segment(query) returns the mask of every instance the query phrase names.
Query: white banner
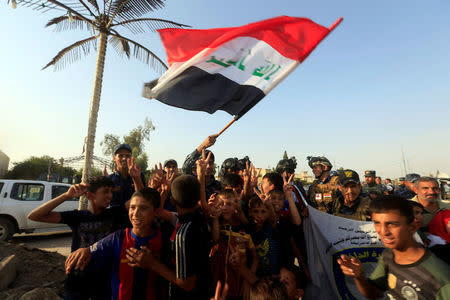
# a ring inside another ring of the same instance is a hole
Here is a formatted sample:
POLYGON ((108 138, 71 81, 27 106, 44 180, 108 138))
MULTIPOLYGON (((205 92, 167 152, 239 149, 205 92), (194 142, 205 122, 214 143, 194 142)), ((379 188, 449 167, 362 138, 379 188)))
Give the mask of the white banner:
POLYGON ((313 284, 306 289, 303 299, 343 299, 347 300, 362 299, 366 299, 359 292, 352 278, 343 274, 337 261, 341 254, 352 256, 358 258, 363 264, 363 270, 367 278, 375 268, 379 257, 384 249, 383 245, 376 232, 372 222, 355 221, 327 214, 308 206, 309 217, 303 219, 304 232, 308 258, 308 265, 311 275, 313 284))

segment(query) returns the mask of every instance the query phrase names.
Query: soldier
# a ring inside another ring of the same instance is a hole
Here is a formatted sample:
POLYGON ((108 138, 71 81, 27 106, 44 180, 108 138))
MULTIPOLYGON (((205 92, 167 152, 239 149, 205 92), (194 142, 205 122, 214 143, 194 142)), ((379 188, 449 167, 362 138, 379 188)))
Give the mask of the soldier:
POLYGON ((371 201, 370 198, 361 194, 362 187, 360 182, 359 175, 353 170, 348 169, 339 172, 339 183, 338 187, 341 192, 341 196, 338 197, 338 201, 334 201, 333 213, 334 215, 345 218, 361 221, 366 221, 370 220, 368 209, 371 201))
MULTIPOLYGON (((282 175, 285 179, 287 181, 291 175, 295 173, 295 171, 297 164, 295 156, 288 159, 283 159, 279 161, 276 167, 276 172, 282 175)), ((302 200, 306 200, 306 193, 301 182, 297 180, 293 180, 290 184, 292 185, 293 189, 293 195, 294 201, 298 203, 303 208, 304 204, 302 200)), ((287 200, 285 206, 287 209, 287 200)))
POLYGON ((368 195, 371 199, 374 199, 384 194, 384 191, 382 185, 376 183, 376 171, 372 170, 366 170, 365 173, 365 182, 362 186, 362 190, 364 194, 368 195))
POLYGON ((219 176, 220 180, 223 180, 224 176, 228 174, 229 173, 238 173, 240 169, 240 165, 239 161, 236 157, 234 158, 227 158, 222 164, 219 172, 219 176))
POLYGON ((202 151, 205 150, 206 157, 211 153, 211 159, 207 166, 205 178, 206 184, 206 199, 209 199, 212 194, 221 190, 221 186, 220 182, 215 179, 214 174, 214 155, 208 148, 215 144, 218 134, 214 134, 209 136, 191 153, 187 156, 183 164, 182 170, 184 174, 194 175, 197 176, 196 171, 196 161, 202 158, 202 151))
POLYGON ((415 173, 410 173, 405 176, 404 187, 405 188, 399 189, 396 191, 396 195, 400 196, 406 199, 410 199, 412 198, 416 195, 415 190, 414 184, 416 180, 420 178, 420 175, 415 173))
POLYGON ((316 178, 309 188, 307 195, 307 199, 310 205, 318 209, 323 212, 332 213, 333 203, 337 198, 339 193, 337 186, 338 176, 331 176, 330 172, 332 165, 329 160, 325 157, 315 157, 307 156, 308 164, 312 170, 316 178))

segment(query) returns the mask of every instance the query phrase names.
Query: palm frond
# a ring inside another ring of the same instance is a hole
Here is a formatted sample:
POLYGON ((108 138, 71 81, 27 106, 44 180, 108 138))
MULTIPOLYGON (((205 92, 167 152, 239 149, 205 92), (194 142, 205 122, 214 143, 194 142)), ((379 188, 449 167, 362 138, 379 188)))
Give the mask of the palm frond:
POLYGON ((145 14, 161 8, 164 6, 164 0, 112 0, 108 16, 113 20, 116 19, 120 21, 131 20, 139 17, 145 14))
POLYGON ((123 26, 130 30, 133 34, 144 33, 145 31, 145 26, 152 31, 156 31, 160 29, 167 28, 177 28, 189 27, 191 26, 175 22, 169 20, 153 18, 140 18, 136 19, 128 20, 124 21, 113 24, 111 27, 119 26, 123 26))
POLYGON ((129 59, 130 57, 130 47, 128 41, 125 40, 113 35, 114 36, 111 36, 109 41, 113 46, 115 48, 119 55, 123 55, 124 53, 129 59))
POLYGON ((137 59, 149 65, 157 72, 161 74, 168 69, 167 65, 155 54, 147 48, 136 42, 120 35, 117 33, 112 33, 110 34, 120 39, 124 40, 133 45, 133 56, 137 59))
MULTIPOLYGON (((100 12, 99 9, 99 8, 98 4, 96 0, 86 0, 97 10, 95 11, 100 12)), ((86 6, 82 0, 79 0, 82 4, 86 6)), ((92 11, 91 13, 93 14, 92 11)))
POLYGON ((91 47, 96 47, 96 43, 98 36, 91 36, 89 38, 75 42, 75 43, 65 48, 58 52, 58 53, 47 65, 42 68, 42 70, 52 65, 54 66, 56 71, 64 67, 68 64, 72 63, 77 60, 81 57, 82 53, 85 55, 89 54, 91 47))
POLYGON ((72 16, 72 21, 71 21, 69 16, 65 15, 62 15, 62 16, 51 19, 45 26, 45 27, 49 27, 50 26, 55 25, 54 31, 59 32, 65 30, 79 29, 84 30, 85 28, 88 29, 92 26, 83 19, 77 16, 72 16))

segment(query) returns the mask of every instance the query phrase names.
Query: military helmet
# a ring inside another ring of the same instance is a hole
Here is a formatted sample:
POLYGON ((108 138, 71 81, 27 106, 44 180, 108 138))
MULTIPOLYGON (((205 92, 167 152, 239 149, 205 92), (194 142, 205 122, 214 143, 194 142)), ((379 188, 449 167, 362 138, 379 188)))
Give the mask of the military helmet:
POLYGON ((292 157, 288 159, 283 159, 279 161, 276 167, 276 172, 278 173, 282 173, 285 171, 292 174, 293 172, 294 174, 297 165, 296 158, 294 157, 292 157))
POLYGON ((227 158, 222 164, 219 173, 219 177, 222 178, 227 174, 229 168, 230 169, 234 171, 238 171, 239 169, 239 162, 237 158, 227 158))
POLYGON ((238 160, 238 166, 239 170, 244 170, 246 167, 247 161, 249 166, 250 166, 251 162, 248 156, 246 156, 243 158, 238 160))
POLYGON ((317 165, 328 166, 330 170, 332 168, 332 164, 331 163, 327 158, 322 156, 318 157, 308 156, 307 158, 309 167, 312 169, 313 168, 317 165))

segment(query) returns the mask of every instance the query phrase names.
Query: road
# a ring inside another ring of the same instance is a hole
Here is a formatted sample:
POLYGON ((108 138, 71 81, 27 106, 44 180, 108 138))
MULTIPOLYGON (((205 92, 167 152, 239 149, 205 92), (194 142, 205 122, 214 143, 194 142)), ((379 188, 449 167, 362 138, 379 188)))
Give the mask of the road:
POLYGON ((44 250, 53 252, 57 252, 67 257, 70 253, 71 239, 71 231, 53 231, 55 232, 43 233, 21 234, 15 234, 12 238, 10 242, 17 244, 24 244, 30 247, 38 248, 44 250))

